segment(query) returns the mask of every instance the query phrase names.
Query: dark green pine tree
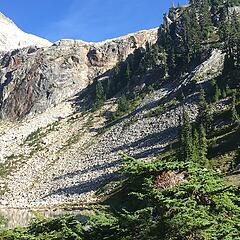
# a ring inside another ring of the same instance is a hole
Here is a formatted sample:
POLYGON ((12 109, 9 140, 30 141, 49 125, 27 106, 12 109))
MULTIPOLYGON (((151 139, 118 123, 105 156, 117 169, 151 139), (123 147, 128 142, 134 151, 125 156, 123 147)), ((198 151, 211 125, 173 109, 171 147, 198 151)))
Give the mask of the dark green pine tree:
POLYGON ((124 95, 122 96, 121 96, 118 102, 118 110, 116 111, 120 112, 124 112, 128 110, 129 108, 129 102, 126 96, 124 95))
MULTIPOLYGON (((226 4, 222 11, 222 15, 221 15, 219 31, 220 39, 224 44, 224 50, 226 54, 226 60, 227 68, 229 68, 231 73, 233 68, 239 68, 240 61, 240 57, 239 53, 240 49, 240 20, 239 16, 236 12, 230 13, 229 8, 226 4)), ((235 73, 230 77, 234 77, 235 73)))
POLYGON ((219 13, 220 13, 222 9, 224 4, 224 0, 210 0, 211 12, 213 17, 213 21, 215 26, 219 27, 219 13))
POLYGON ((233 122, 239 124, 240 122, 240 118, 236 109, 236 94, 234 93, 232 98, 231 113, 231 118, 233 122))
POLYGON ((220 38, 220 41, 224 43, 224 49, 227 54, 229 51, 229 46, 230 30, 228 6, 225 4, 221 10, 220 12, 219 25, 218 29, 219 33, 218 34, 220 38))
POLYGON ((229 41, 231 52, 231 56, 233 63, 234 67, 239 67, 240 63, 240 58, 239 54, 240 50, 240 21, 239 14, 235 11, 234 11, 231 18, 230 33, 230 43, 229 41))
POLYGON ((199 0, 197 6, 198 6, 199 18, 200 25, 201 29, 201 35, 202 41, 207 41, 211 38, 214 31, 213 31, 214 29, 211 17, 210 7, 209 0, 199 0))
POLYGON ((199 145, 199 134, 197 129, 194 129, 193 140, 193 161, 199 163, 200 163, 199 145))
POLYGON ((182 121, 183 125, 180 138, 180 159, 183 161, 188 161, 193 160, 193 145, 192 132, 192 128, 189 116, 187 112, 184 107, 182 115, 182 121))
POLYGON ((217 82, 214 86, 214 89, 213 102, 218 102, 221 96, 221 90, 219 88, 217 82))
POLYGON ((201 124, 199 128, 199 151, 198 149, 199 153, 199 162, 204 165, 204 166, 209 167, 209 162, 207 158, 207 152, 208 148, 207 139, 206 131, 203 125, 201 124))
POLYGON ((167 57, 166 58, 166 62, 168 73, 170 76, 176 75, 176 66, 177 68, 176 59, 176 43, 172 36, 173 35, 170 29, 170 25, 168 19, 167 20, 168 16, 166 14, 164 17, 164 22, 161 26, 158 39, 158 44, 163 50, 164 48, 167 57))
POLYGON ((183 35, 184 45, 185 51, 186 53, 184 57, 186 58, 186 64, 190 63, 192 60, 196 58, 201 50, 201 38, 200 40, 201 33, 201 29, 197 16, 195 4, 192 4, 191 7, 185 10, 182 17, 183 21, 183 35))
POLYGON ((129 83, 131 79, 131 68, 129 63, 127 63, 126 72, 126 78, 129 83))
POLYGON ((210 130, 212 121, 212 115, 211 110, 206 100, 206 97, 205 92, 203 88, 201 88, 199 98, 199 113, 197 119, 197 121, 199 125, 202 124, 207 131, 210 130))
POLYGON ((127 63, 126 71, 125 78, 126 76, 127 85, 126 83, 127 86, 128 91, 129 90, 131 83, 131 77, 132 73, 131 68, 129 63, 127 63))
POLYGON ((95 110, 99 109, 102 105, 103 107, 103 105, 106 100, 106 95, 103 87, 101 82, 98 81, 96 84, 95 94, 95 98, 94 109, 95 110))
POLYGON ((112 84, 112 80, 113 80, 110 76, 107 81, 106 90, 106 97, 107 99, 112 97, 112 95, 111 91, 113 83, 112 84))
POLYGON ((190 40, 190 34, 191 24, 190 11, 188 8, 187 10, 183 12, 183 18, 182 16, 183 22, 183 45, 184 49, 183 60, 183 67, 185 68, 187 67, 191 60, 191 52, 190 47, 191 49, 190 40))
POLYGON ((226 91, 224 88, 222 91, 222 97, 224 100, 227 96, 226 91))
POLYGON ((110 98, 114 96, 119 90, 119 83, 121 79, 120 80, 121 69, 121 65, 122 63, 120 57, 119 60, 116 65, 112 70, 112 73, 110 79, 108 80, 107 87, 107 97, 110 98))

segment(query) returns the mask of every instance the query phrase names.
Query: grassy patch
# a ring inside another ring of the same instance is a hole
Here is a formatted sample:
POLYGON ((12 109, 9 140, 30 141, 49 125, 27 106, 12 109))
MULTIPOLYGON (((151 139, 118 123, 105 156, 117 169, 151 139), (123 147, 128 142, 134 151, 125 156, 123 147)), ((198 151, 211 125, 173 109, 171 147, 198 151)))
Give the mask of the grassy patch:
POLYGON ((94 118, 93 115, 90 115, 87 120, 83 125, 82 129, 79 129, 77 132, 70 136, 70 137, 67 141, 63 148, 63 149, 67 149, 66 148, 79 142, 81 138, 87 130, 88 130, 93 126, 93 122, 94 118))
POLYGON ((35 152, 40 151, 43 149, 41 142, 42 138, 46 137, 47 135, 48 134, 53 131, 57 131, 59 129, 59 125, 60 123, 61 122, 57 121, 50 124, 45 128, 39 128, 35 131, 30 134, 25 140, 23 144, 25 144, 31 147, 34 147, 34 149, 31 153, 30 155, 32 156, 35 152))
POLYGON ((94 118, 92 114, 88 117, 88 118, 86 122, 83 126, 84 130, 86 128, 87 129, 91 128, 93 126, 93 122, 94 118))
POLYGON ((33 132, 28 136, 24 142, 24 144, 27 144, 29 146, 33 146, 37 144, 41 138, 45 136, 45 133, 44 133, 42 128, 38 128, 37 130, 33 132))
POLYGON ((24 157, 23 155, 19 155, 17 156, 12 154, 12 155, 7 157, 6 159, 7 159, 4 163, 0 163, 0 176, 4 178, 5 177, 6 177, 19 167, 23 162, 24 161, 24 157))
POLYGON ((210 164, 210 166, 214 169, 219 169, 223 172, 227 172, 231 170, 235 159, 236 154, 235 151, 231 151, 233 152, 229 152, 223 155, 217 156, 211 159, 210 164))
POLYGON ((168 109, 176 105, 177 104, 176 100, 173 100, 165 104, 161 105, 160 105, 146 113, 144 117, 147 118, 158 117, 162 114, 168 109))
POLYGON ((74 144, 75 144, 80 141, 81 138, 84 133, 83 133, 80 129, 77 133, 72 135, 67 141, 66 146, 70 146, 74 144))
POLYGON ((138 117, 136 116, 132 117, 129 121, 128 120, 124 126, 124 128, 130 127, 130 126, 138 121, 138 117))
POLYGON ((112 122, 113 122, 119 119, 127 114, 128 114, 132 111, 139 105, 142 100, 142 96, 141 98, 140 96, 130 100, 124 96, 120 99, 119 100, 118 107, 117 111, 113 114, 111 121, 112 122))
POLYGON ((110 130, 110 127, 109 126, 105 126, 105 127, 100 128, 98 132, 98 134, 99 136, 104 134, 105 133, 109 130, 110 130))
POLYGON ((240 187, 240 173, 236 173, 238 174, 233 174, 229 176, 226 177, 228 183, 236 186, 240 187))
POLYGON ((209 142, 209 157, 212 158, 216 156, 223 155, 231 151, 237 150, 240 144, 239 140, 240 136, 240 130, 239 128, 235 128, 233 131, 229 132, 215 138, 212 138, 209 142))

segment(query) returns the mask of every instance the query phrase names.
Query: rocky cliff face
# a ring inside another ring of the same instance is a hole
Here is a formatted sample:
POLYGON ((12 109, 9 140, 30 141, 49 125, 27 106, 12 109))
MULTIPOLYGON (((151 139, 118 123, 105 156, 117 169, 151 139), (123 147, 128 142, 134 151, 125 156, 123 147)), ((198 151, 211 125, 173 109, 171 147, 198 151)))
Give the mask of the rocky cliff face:
MULTIPOLYGON (((76 95, 83 90, 97 78, 105 77, 121 58, 126 59, 136 48, 145 47, 146 42, 154 43, 157 39, 157 28, 149 31, 144 31, 119 38, 99 43, 91 43, 69 40, 62 40, 46 48, 29 47, 2 53, 0 60, 0 79, 1 83, 0 92, 0 111, 2 119, 0 126, 0 206, 14 207, 36 207, 56 205, 68 202, 93 202, 99 199, 96 192, 101 186, 117 175, 117 171, 122 160, 118 152, 123 152, 139 159, 147 159, 156 156, 162 152, 168 144, 178 133, 182 105, 176 98, 176 92, 191 82, 196 82, 196 92, 188 97, 184 103, 193 121, 198 113, 196 101, 198 91, 203 81, 212 79, 220 73, 223 67, 224 54, 219 50, 214 50, 208 58, 180 81, 162 81, 157 90, 149 90, 136 109, 123 117, 112 125, 108 125, 108 114, 116 109, 116 99, 111 99, 105 102, 104 106, 98 111, 78 111, 72 103, 76 95), (159 105, 164 109, 159 116, 152 116, 148 114, 152 111, 158 111, 159 105)), ((225 105, 224 101, 213 107, 224 109, 225 105)), ((157 74, 156 78, 162 78, 157 74)))
POLYGON ((124 59, 137 48, 146 46, 146 42, 154 43, 157 39, 157 29, 147 31, 143 31, 120 38, 98 43, 92 43, 70 40, 62 40, 47 48, 41 48, 33 47, 15 50, 3 54, 0 63, 0 74, 1 88, 0 86, 1 102, 0 110, 2 119, 9 119, 13 120, 21 118, 30 113, 33 114, 41 112, 73 96, 83 89, 97 77, 105 73, 116 65, 120 58, 124 59))
MULTIPOLYGON (((97 137, 99 129, 104 125, 106 119, 98 113, 82 115, 77 113, 72 101, 78 93, 82 91, 97 78, 105 77, 120 59, 124 60, 137 48, 145 48, 147 41, 151 44, 156 42, 158 29, 153 29, 132 34, 119 38, 97 43, 92 43, 70 40, 61 40, 49 46, 37 45, 33 40, 22 48, 11 43, 9 48, 5 47, 0 54, 0 112, 2 121, 0 123, 0 167, 1 171, 0 178, 0 190, 1 200, 0 205, 19 207, 60 204, 65 201, 77 199, 81 201, 91 201, 95 190, 100 184, 113 175, 117 167, 114 163, 116 159, 116 152, 111 158, 105 158, 106 154, 101 154, 100 159, 94 152, 103 146, 100 144, 92 150, 87 149, 97 137), (57 191, 56 184, 61 188, 73 186, 78 182, 86 182, 84 187, 80 187, 81 193, 77 191, 73 193, 63 191, 64 198, 61 193, 51 197, 51 191, 57 191), (65 167, 65 173, 72 175, 68 180, 61 176, 65 167), (83 157, 82 161, 78 156, 82 151, 83 157), (83 174, 74 174, 81 170, 83 174), (109 166, 105 165, 109 159, 109 166), (46 179, 50 179, 47 185, 46 179), (60 167, 55 168, 55 164, 60 167), (49 170, 53 167, 53 172, 49 170)), ((111 102, 104 107, 106 111, 114 108, 114 102, 111 102)), ((4 24, 14 25, 9 19, 3 18, 4 24)), ((13 36, 8 32, 10 40, 13 36)), ((6 41, 4 44, 9 45, 6 41)))

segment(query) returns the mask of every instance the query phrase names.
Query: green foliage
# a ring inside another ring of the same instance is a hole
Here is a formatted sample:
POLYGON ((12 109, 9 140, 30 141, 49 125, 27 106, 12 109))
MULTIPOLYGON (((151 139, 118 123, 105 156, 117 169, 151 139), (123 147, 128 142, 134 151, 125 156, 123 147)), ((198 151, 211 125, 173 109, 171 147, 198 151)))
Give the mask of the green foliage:
POLYGON ((176 105, 177 103, 175 99, 162 105, 158 105, 156 108, 152 109, 148 112, 145 115, 146 118, 157 117, 161 116, 161 114, 162 114, 168 109, 176 105))
POLYGON ((208 165, 207 154, 207 150, 208 146, 207 141, 206 131, 202 124, 201 123, 199 130, 199 146, 198 144, 199 148, 199 162, 207 167, 209 167, 208 165))
POLYGON ((181 145, 180 152, 180 159, 184 161, 190 160, 193 158, 193 154, 194 150, 193 147, 192 128, 191 123, 187 112, 184 108, 183 110, 182 118, 183 126, 180 138, 180 147, 181 145))
MULTIPOLYGON (((130 96, 135 86, 142 84, 142 79, 150 74, 157 75, 158 79, 144 81, 147 84, 158 84, 166 78, 180 78, 187 73, 191 72, 196 66, 203 62, 212 50, 218 43, 218 48, 223 49, 226 53, 225 66, 222 80, 214 85, 213 94, 211 100, 214 102, 218 101, 221 97, 228 96, 226 86, 228 85, 232 88, 238 88, 240 75, 239 68, 240 24, 238 13, 229 11, 229 7, 239 4, 237 0, 231 0, 227 1, 219 0, 201 0, 199 1, 190 1, 191 5, 187 7, 183 7, 171 8, 168 14, 164 17, 164 21, 159 30, 158 40, 156 44, 146 44, 146 48, 136 48, 135 40, 133 40, 135 51, 125 60, 119 59, 119 61, 112 70, 108 79, 103 81, 101 85, 97 84, 96 89, 95 108, 99 108, 105 100, 111 98, 117 94, 130 96)), ((205 118, 211 117, 208 113, 205 118)), ((210 112, 205 109, 205 113, 210 112)), ((209 130, 209 127, 204 126, 209 130)))
POLYGON ((236 167, 239 166, 240 162, 240 146, 237 150, 236 156, 234 160, 234 166, 233 164, 234 171, 236 167))
POLYGON ((201 150, 199 146, 200 146, 199 138, 199 134, 198 129, 194 129, 193 138, 193 161, 199 163, 200 163, 200 158, 199 160, 200 152, 201 150))
POLYGON ((119 98, 118 102, 118 106, 117 110, 113 115, 111 120, 113 121, 118 119, 134 109, 138 104, 140 100, 140 97, 138 97, 134 99, 130 99, 124 95, 123 95, 119 98))
POLYGON ((9 240, 47 240, 45 239, 54 240, 81 240, 83 232, 82 224, 78 221, 72 216, 61 216, 63 217, 45 219, 41 218, 38 218, 33 221, 28 228, 17 229, 13 230, 5 230, 0 233, 0 239, 9 240))
POLYGON ((127 157, 128 163, 124 169, 128 174, 131 184, 138 183, 138 192, 131 194, 146 205, 136 212, 144 211, 151 211, 147 218, 142 217, 142 225, 146 226, 139 231, 136 224, 135 229, 131 234, 132 239, 138 239, 139 236, 146 236, 141 239, 185 239, 196 236, 194 239, 237 239, 239 236, 239 222, 238 220, 240 212, 238 201, 239 190, 232 187, 226 186, 221 177, 215 171, 204 169, 197 164, 190 163, 174 162, 157 162, 154 164, 144 164, 133 159, 127 157), (164 172, 173 170, 180 172, 188 172, 187 180, 178 185, 161 190, 155 188, 154 181, 155 177, 164 172), (142 176, 140 182, 137 176, 142 176))
MULTIPOLYGON (((13 240, 73 239, 80 240, 131 240, 135 239, 148 240, 181 240, 185 239, 210 240, 224 239, 229 240, 240 239, 240 206, 239 201, 240 189, 225 183, 223 176, 209 168, 209 163, 207 158, 208 148, 208 138, 213 126, 213 117, 207 99, 205 91, 201 88, 199 100, 199 114, 195 125, 191 124, 187 111, 184 109, 182 118, 183 124, 180 140, 180 151, 179 158, 145 163, 124 155, 125 163, 121 168, 125 178, 123 185, 125 192, 124 199, 116 193, 111 197, 117 197, 122 204, 114 208, 110 205, 107 211, 96 211, 87 222, 80 222, 72 216, 64 216, 52 219, 35 219, 29 227, 11 230, 4 230, 0 232, 0 239, 13 240), (167 183, 179 177, 179 181, 167 183), (169 176, 166 181, 165 176, 169 176)), ((157 70, 159 82, 168 77, 177 79, 189 72, 204 59, 213 47, 214 42, 218 42, 218 47, 223 49, 226 54, 224 70, 221 78, 213 82, 209 100, 216 102, 221 98, 232 97, 232 105, 227 116, 233 120, 234 124, 217 129, 212 137, 217 152, 225 151, 229 144, 233 147, 239 146, 239 127, 235 127, 235 123, 239 123, 239 117, 237 103, 238 92, 234 95, 234 89, 239 89, 239 62, 240 30, 239 17, 235 11, 230 17, 229 7, 240 4, 239 0, 230 0, 226 2, 222 0, 190 0, 191 6, 176 9, 172 8, 161 26, 157 43, 152 45, 147 44, 146 49, 136 49, 132 55, 125 61, 120 60, 112 70, 110 77, 105 81, 97 82, 95 86, 95 94, 94 109, 99 109, 107 99, 120 94, 117 111, 114 115, 114 120, 133 110, 138 101, 129 94, 136 85, 140 84, 139 75, 144 76, 157 70), (176 12, 182 17, 176 17, 176 12)), ((27 144, 35 144, 42 136, 40 129, 26 139, 27 144)), ((149 113, 149 117, 158 116, 170 106, 166 105, 155 108, 149 113)), ((239 163, 239 153, 236 154, 235 166, 239 163)), ((135 48, 137 43, 133 42, 135 48)))
MULTIPOLYGON (((221 91, 219 87, 217 82, 216 81, 212 81, 211 83, 212 93, 212 101, 214 102, 218 102, 220 100, 221 96, 221 91)), ((226 93, 225 94, 226 96, 226 93)))
POLYGON ((106 100, 106 95, 103 87, 101 82, 97 82, 96 84, 95 95, 94 110, 96 110, 102 107, 104 103, 106 100))
POLYGON ((198 6, 199 15, 199 19, 201 28, 201 37, 202 41, 207 41, 212 38, 212 36, 214 32, 213 25, 211 17, 211 13, 210 11, 211 7, 208 0, 202 0, 195 6, 198 6))
POLYGON ((209 167, 209 163, 207 157, 208 145, 207 140, 207 136, 206 131, 203 125, 204 124, 201 124, 193 129, 187 112, 184 108, 183 112, 182 121, 183 121, 183 125, 180 136, 180 145, 178 157, 180 159, 183 161, 192 161, 202 165, 202 166, 209 167))
POLYGON ((231 118, 234 123, 240 124, 240 118, 236 109, 236 95, 234 94, 232 99, 231 114, 231 118))
POLYGON ((203 126, 207 131, 210 130, 212 121, 212 113, 210 107, 207 102, 206 99, 206 95, 204 89, 202 89, 200 90, 199 103, 199 113, 197 119, 197 121, 199 125, 202 124, 203 126))
POLYGON ((125 112, 129 110, 129 102, 125 95, 124 95, 119 99, 118 106, 118 111, 121 112, 125 112))
POLYGON ((96 211, 87 222, 81 223, 71 216, 65 216, 53 219, 35 219, 28 228, 9 230, 5 230, 0 233, 0 239, 13 240, 35 239, 39 240, 48 239, 65 239, 100 240, 104 239, 109 240, 130 240, 134 239, 153 240, 201 239, 205 240, 214 239, 229 239, 234 240, 240 237, 239 223, 240 211, 239 199, 240 189, 225 184, 223 176, 212 170, 207 169, 198 164, 193 162, 171 161, 159 161, 148 163, 139 161, 127 156, 123 156, 125 160, 122 170, 127 178, 124 185, 128 187, 128 196, 131 196, 131 201, 134 205, 134 211, 126 205, 117 206, 119 208, 106 211, 96 211), (174 177, 181 176, 180 181, 174 181, 174 177), (170 179, 163 176, 171 176, 170 179), (170 184, 167 182, 173 180, 170 184))
POLYGON ((162 46, 160 46, 157 44, 155 44, 151 46, 147 43, 145 56, 142 59, 139 66, 139 72, 142 73, 146 73, 147 71, 157 69, 155 68, 162 69, 164 76, 166 73, 167 68, 166 64, 167 58, 165 50, 162 46))

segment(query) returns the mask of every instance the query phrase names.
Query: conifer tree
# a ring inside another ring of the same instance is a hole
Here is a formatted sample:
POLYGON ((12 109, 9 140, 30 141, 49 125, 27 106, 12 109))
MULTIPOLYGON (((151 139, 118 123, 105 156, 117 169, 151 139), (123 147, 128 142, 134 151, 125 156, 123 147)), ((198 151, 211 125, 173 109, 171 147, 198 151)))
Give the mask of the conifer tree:
POLYGON ((207 150, 208 146, 207 142, 206 131, 203 125, 201 124, 199 128, 199 157, 200 163, 201 163, 207 167, 208 167, 207 150))
POLYGON ((131 76, 131 68, 129 63, 127 63, 126 72, 126 78, 128 82, 130 82, 131 76))
POLYGON ((98 109, 103 105, 106 100, 106 95, 104 91, 104 89, 101 83, 101 82, 98 81, 96 85, 95 96, 95 100, 94 109, 98 109))
POLYGON ((121 96, 118 102, 118 111, 120 112, 124 112, 128 110, 129 108, 129 103, 127 98, 124 94, 123 96, 121 96))
POLYGON ((227 96, 226 91, 224 88, 222 91, 222 97, 224 100, 227 96))
POLYGON ((217 82, 214 87, 214 92, 213 101, 215 102, 219 101, 219 100, 221 96, 221 90, 219 88, 217 82))
POLYGON ((181 151, 181 160, 186 161, 192 160, 193 156, 193 145, 192 132, 192 128, 189 116, 186 110, 184 109, 183 108, 182 120, 183 126, 181 134, 181 147, 180 145, 181 151))
POLYGON ((184 46, 186 53, 184 57, 187 57, 186 64, 190 63, 191 60, 197 57, 198 53, 200 52, 201 46, 201 40, 200 38, 201 34, 201 30, 197 16, 196 9, 194 4, 192 4, 192 6, 183 12, 183 31, 184 37, 183 35, 184 42, 184 46))
POLYGON ((240 123, 240 119, 236 109, 236 94, 234 93, 233 95, 231 109, 231 118, 234 123, 240 123))
POLYGON ((194 162, 200 163, 200 159, 199 148, 199 134, 197 129, 194 129, 193 140, 193 158, 194 162))
POLYGON ((131 76, 131 68, 129 63, 127 63, 125 75, 124 77, 126 86, 127 86, 127 90, 129 90, 130 86, 131 76))
POLYGON ((206 41, 210 38, 212 33, 213 33, 213 25, 211 17, 210 7, 209 2, 208 0, 200 0, 199 3, 198 8, 199 6, 199 20, 201 28, 201 33, 202 41, 206 41))
POLYGON ((202 124, 207 131, 210 130, 211 126, 212 118, 211 110, 206 100, 206 97, 205 92, 203 88, 201 88, 199 98, 199 113, 197 118, 197 122, 200 124, 202 124))

